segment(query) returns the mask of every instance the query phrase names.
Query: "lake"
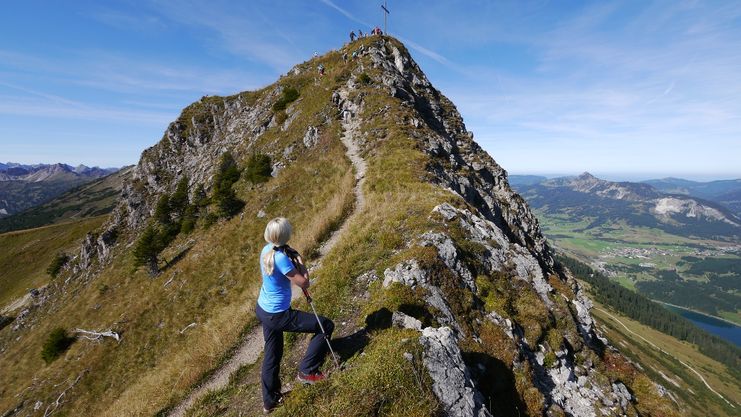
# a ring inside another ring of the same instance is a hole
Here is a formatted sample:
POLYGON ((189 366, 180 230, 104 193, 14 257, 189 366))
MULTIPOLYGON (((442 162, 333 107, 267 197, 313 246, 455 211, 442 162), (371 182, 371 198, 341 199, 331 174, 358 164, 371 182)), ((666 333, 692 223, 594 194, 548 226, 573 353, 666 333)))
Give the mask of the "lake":
POLYGON ((680 307, 663 304, 665 307, 689 320, 699 327, 708 332, 741 347, 741 326, 738 326, 725 321, 719 320, 710 316, 691 311, 680 307))

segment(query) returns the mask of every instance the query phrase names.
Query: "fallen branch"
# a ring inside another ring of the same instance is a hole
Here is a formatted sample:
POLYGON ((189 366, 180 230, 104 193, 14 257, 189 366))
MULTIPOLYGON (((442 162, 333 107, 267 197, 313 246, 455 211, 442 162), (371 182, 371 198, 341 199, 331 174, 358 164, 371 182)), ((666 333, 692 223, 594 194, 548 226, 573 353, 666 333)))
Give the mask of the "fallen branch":
POLYGON ((185 327, 180 331, 180 334, 182 334, 187 330, 192 327, 196 326, 197 325, 194 321, 193 323, 191 323, 185 327))
MULTIPOLYGON (((25 392, 35 386, 37 381, 37 377, 35 375, 32 380, 32 383, 24 389, 15 395, 15 397, 19 397, 25 392)), ((10 415, 12 415, 11 413, 10 415)))
POLYGON ((98 341, 104 337, 110 337, 114 339, 118 342, 120 342, 120 338, 119 334, 110 330, 104 331, 102 332, 90 331, 78 328, 74 330, 76 334, 81 334, 83 338, 94 341, 98 341))
POLYGON ((61 392, 55 401, 46 408, 44 413, 44 417, 48 417, 62 404, 62 400, 68 390, 72 388, 79 382, 82 377, 88 371, 87 369, 82 371, 72 383, 65 389, 61 392), (53 408, 49 408, 53 406, 53 408))

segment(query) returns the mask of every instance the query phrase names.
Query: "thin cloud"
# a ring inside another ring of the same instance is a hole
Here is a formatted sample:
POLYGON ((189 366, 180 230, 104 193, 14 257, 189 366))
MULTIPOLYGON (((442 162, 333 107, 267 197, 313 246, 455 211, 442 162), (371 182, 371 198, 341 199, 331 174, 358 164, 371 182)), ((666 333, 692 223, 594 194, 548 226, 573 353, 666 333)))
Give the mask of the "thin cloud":
POLYGON ((368 28, 372 27, 373 25, 360 19, 356 17, 351 13, 336 4, 330 0, 319 0, 323 3, 339 12, 347 18, 368 28))
MULTIPOLYGON (((231 94, 236 92, 258 88, 269 80, 264 75, 237 69, 220 69, 180 65, 176 65, 98 50, 71 52, 64 61, 46 59, 1 51, 4 55, 20 57, 13 62, 19 72, 7 71, 5 79, 19 78, 31 71, 38 70, 55 82, 88 87, 95 89, 121 93, 164 94, 190 92, 198 94, 231 94)), ((3 81, 0 85, 38 95, 47 94, 22 86, 20 82, 10 83, 3 81)))
POLYGON ((425 47, 409 39, 398 36, 396 37, 405 44, 410 46, 410 48, 432 59, 441 64, 448 66, 452 66, 452 62, 440 54, 425 47))
POLYGON ((70 106, 77 107, 82 107, 83 105, 79 102, 65 98, 60 96, 39 91, 32 89, 26 88, 22 86, 0 81, 0 85, 16 90, 20 91, 39 97, 46 99, 49 101, 70 106))
POLYGON ((666 89, 663 93, 662 95, 666 96, 668 94, 673 90, 677 82, 673 81, 671 83, 666 89))
POLYGON ((101 9, 89 12, 88 16, 93 19, 99 22, 114 28, 127 31, 135 30, 140 32, 161 31, 167 27, 165 23, 156 16, 142 13, 134 15, 111 9, 101 9))

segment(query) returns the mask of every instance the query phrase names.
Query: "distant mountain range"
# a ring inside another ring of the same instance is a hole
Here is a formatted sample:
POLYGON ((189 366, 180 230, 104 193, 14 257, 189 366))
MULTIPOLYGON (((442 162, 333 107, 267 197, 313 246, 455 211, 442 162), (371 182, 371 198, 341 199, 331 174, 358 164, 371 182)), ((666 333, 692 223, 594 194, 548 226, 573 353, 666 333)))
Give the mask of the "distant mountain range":
POLYGON ((536 176, 509 176, 510 183, 528 202, 533 208, 552 214, 564 214, 574 217, 593 219, 588 228, 611 222, 624 221, 631 225, 657 228, 676 235, 737 239, 741 234, 741 221, 737 205, 728 203, 738 202, 741 191, 741 181, 737 180, 702 183, 676 179, 654 180, 643 182, 613 182, 600 179, 588 173, 577 176, 562 177, 550 179, 536 176))
POLYGON ((710 200, 721 204, 734 212, 737 216, 741 216, 741 179, 727 180, 722 180, 707 182, 698 182, 686 180, 678 178, 666 178, 655 180, 648 180, 643 182, 651 185, 658 190, 665 193, 674 194, 681 194, 710 200))
POLYGON ((0 234, 10 231, 27 229, 100 215, 108 213, 113 209, 123 187, 124 182, 130 178, 133 166, 128 166, 108 175, 90 181, 75 187, 44 203, 27 209, 15 214, 0 218, 0 234))
POLYGON ((109 168, 89 167, 82 165, 75 167, 63 163, 51 164, 39 164, 29 165, 9 162, 0 164, 0 218, 14 214, 46 202, 73 188, 91 181, 108 175, 119 170, 116 168, 109 168))
POLYGON ((0 163, 0 181, 18 180, 32 182, 46 181, 65 180, 70 178, 87 177, 98 178, 117 171, 119 168, 110 168, 90 167, 81 164, 75 167, 63 163, 49 164, 37 164, 29 165, 10 162, 6 163, 0 163))

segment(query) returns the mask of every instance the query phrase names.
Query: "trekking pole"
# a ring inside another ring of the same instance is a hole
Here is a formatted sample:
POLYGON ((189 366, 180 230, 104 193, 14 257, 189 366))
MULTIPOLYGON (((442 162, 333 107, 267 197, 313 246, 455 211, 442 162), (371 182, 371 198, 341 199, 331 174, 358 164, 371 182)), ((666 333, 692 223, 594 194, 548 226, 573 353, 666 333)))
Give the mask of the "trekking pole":
MULTIPOLYGON (((303 293, 307 301, 311 306, 316 319, 321 331, 325 336, 325 338, 334 362, 338 370, 340 367, 340 365, 336 355, 332 347, 328 336, 325 331, 317 312, 312 299, 307 289, 302 288, 303 293)), ((291 260, 294 266, 302 265, 302 262, 300 262, 300 254, 295 249, 291 248, 286 245, 284 252, 291 260)))
POLYGON ((341 369, 340 368, 339 362, 335 353, 332 347, 329 339, 329 335, 327 335, 320 320, 315 307, 313 301, 311 297, 306 289, 302 289, 304 295, 307 301, 311 306, 316 319, 319 325, 320 329, 325 336, 326 341, 335 364, 337 369, 341 369))

